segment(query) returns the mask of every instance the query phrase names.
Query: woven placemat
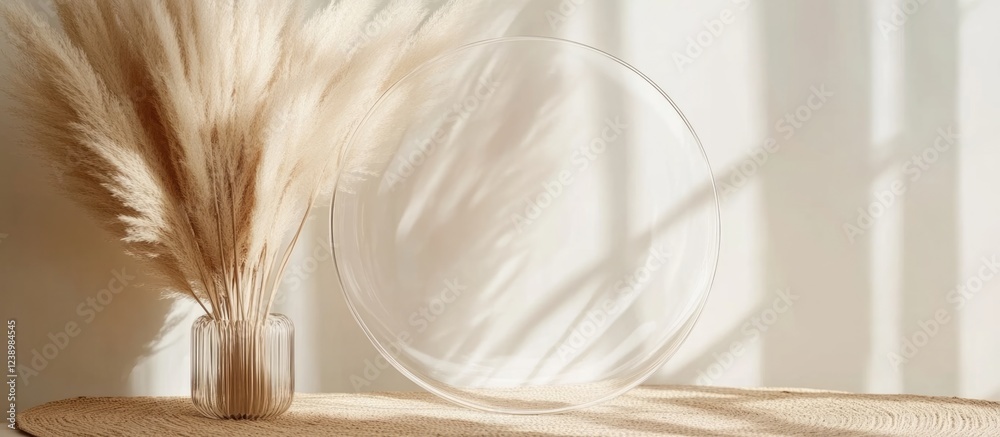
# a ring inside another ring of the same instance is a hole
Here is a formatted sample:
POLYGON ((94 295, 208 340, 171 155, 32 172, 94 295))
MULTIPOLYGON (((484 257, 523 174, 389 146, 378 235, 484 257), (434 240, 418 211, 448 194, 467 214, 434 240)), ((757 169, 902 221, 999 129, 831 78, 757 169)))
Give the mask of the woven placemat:
POLYGON ((275 419, 264 421, 227 421, 202 418, 187 398, 124 397, 75 398, 48 403, 22 412, 18 418, 19 429, 38 437, 76 435, 113 436, 293 436, 526 435, 706 435, 729 436, 752 435, 802 435, 917 436, 964 435, 1000 436, 1000 403, 968 399, 903 395, 872 395, 796 389, 742 389, 680 386, 648 387, 638 388, 623 396, 599 406, 563 414, 535 416, 516 416, 478 412, 454 406, 426 393, 298 394, 290 411, 275 419))

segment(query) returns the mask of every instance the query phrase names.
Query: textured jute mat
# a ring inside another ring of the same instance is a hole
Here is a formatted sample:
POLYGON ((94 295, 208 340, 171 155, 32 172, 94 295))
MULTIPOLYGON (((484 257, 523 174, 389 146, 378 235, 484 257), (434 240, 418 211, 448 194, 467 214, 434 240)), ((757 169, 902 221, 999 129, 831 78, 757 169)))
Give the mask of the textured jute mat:
POLYGON ((226 421, 201 418, 188 398, 129 397, 125 398, 77 398, 51 402, 20 413, 17 424, 22 431, 41 437, 79 435, 110 436, 325 436, 534 435, 547 436, 580 435, 713 435, 717 436, 776 435, 937 436, 948 435, 1000 436, 1000 403, 970 399, 900 395, 872 395, 796 389, 745 389, 677 386, 645 386, 599 406, 564 414, 533 416, 517 416, 485 413, 454 406, 426 393, 298 394, 290 411, 275 419, 264 421, 226 421))

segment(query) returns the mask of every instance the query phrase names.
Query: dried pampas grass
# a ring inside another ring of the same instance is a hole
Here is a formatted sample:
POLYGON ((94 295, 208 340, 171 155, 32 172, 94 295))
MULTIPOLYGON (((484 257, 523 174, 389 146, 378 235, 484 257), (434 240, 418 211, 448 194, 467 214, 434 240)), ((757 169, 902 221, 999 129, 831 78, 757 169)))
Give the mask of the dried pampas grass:
POLYGON ((63 188, 86 207, 125 243, 127 251, 152 263, 174 291, 196 300, 211 315, 218 320, 262 320, 268 313, 284 267, 311 203, 330 187, 346 161, 363 162, 368 151, 359 150, 357 156, 342 156, 339 148, 373 102, 388 86, 422 61, 473 35, 467 4, 450 3, 431 12, 412 1, 395 1, 376 11, 380 1, 337 1, 307 19, 294 1, 78 0, 56 2, 61 33, 24 3, 5 1, 2 7, 16 73, 8 85, 30 135, 31 147, 40 151, 55 168, 63 188))

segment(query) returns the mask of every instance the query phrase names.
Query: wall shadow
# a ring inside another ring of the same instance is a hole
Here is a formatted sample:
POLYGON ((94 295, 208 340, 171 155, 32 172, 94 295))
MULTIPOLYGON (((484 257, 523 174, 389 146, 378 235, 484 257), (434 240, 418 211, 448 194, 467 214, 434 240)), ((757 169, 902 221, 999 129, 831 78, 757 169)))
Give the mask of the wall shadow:
POLYGON ((907 19, 904 31, 905 81, 903 87, 903 132, 899 147, 909 163, 916 155, 926 162, 910 166, 903 176, 908 187, 903 203, 902 246, 902 312, 899 329, 903 336, 918 348, 915 356, 908 357, 904 346, 900 351, 905 361, 900 367, 903 373, 903 392, 940 395, 950 395, 959 391, 960 351, 958 314, 950 315, 951 322, 934 329, 921 327, 934 322, 935 313, 941 310, 951 313, 952 307, 945 296, 960 282, 957 261, 959 257, 958 208, 960 147, 956 142, 943 152, 933 148, 941 130, 957 129, 958 48, 958 24, 959 6, 952 0, 926 3, 907 19), (930 337, 925 346, 919 347, 921 330, 930 337))
MULTIPOLYGON (((170 316, 174 302, 163 297, 157 284, 145 274, 137 263, 122 252, 122 247, 89 218, 84 210, 54 191, 44 177, 46 170, 40 162, 18 152, 14 140, 5 140, 0 151, 0 171, 4 181, 0 187, 0 227, 8 236, 0 244, 0 299, 3 303, 3 318, 16 320, 18 363, 30 368, 18 382, 18 408, 24 408, 69 396, 124 395, 137 394, 129 377, 142 359, 153 354, 162 334, 170 331, 177 320, 170 316)), ((10 126, 10 120, 3 120, 4 129, 10 126)))
MULTIPOLYGON (((146 357, 161 356, 162 349, 175 347, 177 338, 189 335, 188 326, 180 326, 184 318, 175 311, 175 301, 164 297, 160 284, 134 259, 124 254, 121 244, 92 220, 86 210, 58 190, 46 163, 25 146, 19 122, 12 114, 13 103, 6 93, 0 96, 0 131, 6 133, 0 141, 0 317, 16 320, 17 360, 23 374, 17 384, 17 408, 21 410, 45 402, 72 396, 125 395, 147 394, 176 386, 171 379, 179 362, 187 369, 188 355, 173 353, 166 361, 146 362, 146 357), (167 376, 157 373, 165 368, 171 368, 167 376)), ((53 25, 58 26, 53 11, 36 3, 35 8, 53 25)), ((6 78, 13 70, 6 56, 0 56, 0 75, 6 78)), ((11 50, 6 37, 0 36, 0 50, 11 50)))
POLYGON ((840 229, 846 213, 869 203, 869 192, 873 174, 867 165, 870 142, 870 36, 868 1, 814 2, 806 3, 787 0, 759 3, 764 67, 763 84, 766 119, 773 123, 791 116, 785 124, 795 127, 790 138, 783 128, 783 147, 760 172, 766 234, 763 290, 788 289, 799 297, 789 313, 776 322, 763 337, 763 385, 833 388, 854 391, 864 391, 870 344, 870 257, 866 244, 851 244, 840 229), (820 110, 802 110, 815 86, 834 93, 820 110))

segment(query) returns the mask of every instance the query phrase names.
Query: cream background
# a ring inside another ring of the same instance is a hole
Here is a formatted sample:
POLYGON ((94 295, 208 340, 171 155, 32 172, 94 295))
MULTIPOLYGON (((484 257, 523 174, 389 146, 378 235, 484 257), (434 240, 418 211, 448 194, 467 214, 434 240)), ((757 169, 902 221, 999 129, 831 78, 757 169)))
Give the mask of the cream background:
MULTIPOLYGON (((560 1, 536 1, 523 10, 509 34, 555 35, 574 39, 619 56, 655 80, 683 109, 704 143, 720 183, 739 173, 749 177, 722 204, 723 241, 716 284, 699 324, 676 356, 650 383, 707 383, 736 386, 795 386, 865 392, 896 392, 961 396, 1000 400, 1000 281, 988 281, 961 310, 946 301, 950 289, 976 275, 983 257, 1000 253, 1000 227, 996 225, 1000 124, 1000 58, 998 54, 1000 2, 989 0, 928 0, 898 30, 883 34, 878 23, 889 20, 898 1, 713 0, 701 2, 564 0, 565 22, 553 27, 545 14, 560 11, 560 1), (893 201, 871 230, 851 244, 841 227, 897 180, 907 180, 907 192, 893 201), (933 143, 937 128, 957 127, 961 140, 910 184, 904 164, 933 143), (910 361, 895 369, 887 356, 941 308, 949 320, 910 361), (774 125, 787 113, 806 103, 813 85, 835 93, 788 140, 774 125), (731 21, 683 70, 673 60, 705 27, 703 20, 731 21), (797 300, 756 338, 743 325, 764 316, 786 288, 797 300), (740 166, 772 136, 779 148, 757 170, 741 173, 740 166), (744 352, 731 360, 723 356, 738 341, 744 352), (710 371, 718 377, 707 380, 700 373, 710 371)), ((84 395, 186 395, 189 388, 189 331, 195 308, 161 299, 139 275, 90 322, 76 307, 106 287, 116 271, 139 272, 77 207, 50 189, 38 162, 15 149, 16 123, 4 108, 0 130, 0 317, 17 319, 19 360, 26 362, 69 322, 77 322, 80 331, 39 374, 18 385, 19 409, 61 398, 84 395)), ((292 317, 297 328, 297 390, 307 392, 353 392, 352 375, 361 377, 376 354, 344 306, 324 240, 327 211, 317 211, 284 285, 288 295, 275 309, 292 317)), ((388 368, 359 390, 415 390, 414 385, 388 368)))

